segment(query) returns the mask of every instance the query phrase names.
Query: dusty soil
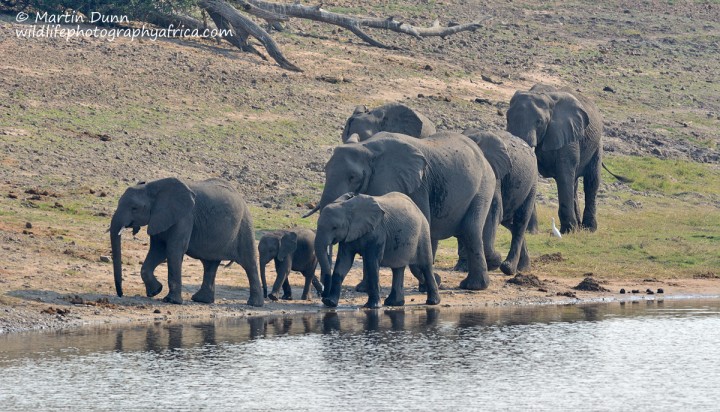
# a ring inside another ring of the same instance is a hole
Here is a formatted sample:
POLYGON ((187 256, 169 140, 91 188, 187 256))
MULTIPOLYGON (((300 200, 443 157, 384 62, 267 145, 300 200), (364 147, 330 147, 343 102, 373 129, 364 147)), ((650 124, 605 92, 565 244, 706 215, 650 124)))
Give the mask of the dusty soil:
MULTIPOLYGON (((263 309, 245 306, 247 281, 237 265, 218 273, 217 304, 173 306, 143 297, 139 271, 147 246, 147 236, 124 242, 126 298, 114 297, 110 264, 98 260, 109 252, 105 231, 118 197, 130 183, 173 175, 193 179, 221 176, 235 183, 253 206, 260 228, 291 226, 322 191, 323 167, 338 140, 345 120, 357 104, 375 105, 400 100, 424 112, 442 129, 485 127, 505 129, 504 111, 512 94, 539 81, 572 86, 596 101, 606 119, 604 148, 608 154, 628 154, 718 163, 720 116, 720 7, 715 3, 625 2, 581 2, 552 6, 526 2, 394 2, 392 6, 340 0, 324 6, 362 8, 377 16, 395 14, 427 26, 436 18, 446 21, 486 20, 481 30, 444 39, 416 39, 374 31, 373 35, 399 50, 369 48, 347 32, 311 22, 292 21, 285 33, 274 35, 288 57, 306 71, 292 74, 250 55, 209 41, 72 39, 18 39, 13 15, 0 15, 0 239, 0 332, 87 324, 278 313, 321 309, 320 301, 267 303, 263 309)), ((470 292, 453 289, 464 276, 441 266, 437 268, 448 288, 442 292, 443 305, 497 305, 578 301, 563 295, 583 279, 553 277, 553 265, 563 262, 561 256, 537 259, 542 289, 505 284, 506 277, 495 273, 488 291, 470 292)), ((720 282, 712 272, 705 279, 682 278, 649 282, 603 279, 610 292, 574 292, 579 300, 629 298, 618 289, 664 289, 665 295, 720 294, 720 282)), ((200 285, 200 262, 187 260, 184 280, 186 300, 200 285)), ((361 275, 357 266, 350 274, 342 305, 362 305, 364 297, 349 291, 361 275)), ((407 305, 418 305, 425 301, 408 279, 407 305)), ((300 275, 294 275, 293 284, 299 298, 300 275)), ((380 280, 388 293, 389 271, 380 280)), ((166 280, 162 267, 158 279, 166 280)))

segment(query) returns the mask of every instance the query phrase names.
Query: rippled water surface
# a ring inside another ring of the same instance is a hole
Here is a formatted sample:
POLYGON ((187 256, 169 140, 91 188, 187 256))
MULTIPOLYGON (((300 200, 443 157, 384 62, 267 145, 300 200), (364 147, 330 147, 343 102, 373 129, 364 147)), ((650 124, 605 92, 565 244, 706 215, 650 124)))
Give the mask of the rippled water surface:
POLYGON ((720 400, 720 301, 665 301, 644 302, 461 311, 448 308, 331 312, 284 318, 233 319, 211 323, 168 323, 112 329, 88 329, 52 334, 33 333, 0 337, 0 406, 3 410, 92 409, 133 410, 143 409, 236 410, 477 410, 513 409, 590 410, 717 410, 720 400))

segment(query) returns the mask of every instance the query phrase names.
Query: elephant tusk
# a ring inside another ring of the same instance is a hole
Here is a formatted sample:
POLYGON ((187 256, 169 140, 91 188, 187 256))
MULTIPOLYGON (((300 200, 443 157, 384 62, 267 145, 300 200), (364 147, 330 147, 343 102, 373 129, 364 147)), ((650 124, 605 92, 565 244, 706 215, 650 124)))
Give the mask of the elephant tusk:
POLYGON ((117 235, 119 237, 121 237, 123 234, 128 228, 124 228, 126 227, 122 228, 121 228, 117 235))

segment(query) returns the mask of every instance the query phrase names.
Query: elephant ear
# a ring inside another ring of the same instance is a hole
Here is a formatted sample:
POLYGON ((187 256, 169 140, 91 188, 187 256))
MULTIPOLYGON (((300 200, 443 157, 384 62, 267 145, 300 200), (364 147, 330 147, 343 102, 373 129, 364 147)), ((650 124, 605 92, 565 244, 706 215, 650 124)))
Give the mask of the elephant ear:
POLYGON ((297 234, 294 232, 288 232, 280 238, 280 243, 277 258, 279 261, 283 261, 289 257, 291 257, 297 248, 297 234))
POLYGON ((587 113, 577 99, 568 93, 553 93, 549 95, 555 102, 551 118, 543 138, 542 147, 543 151, 557 150, 570 143, 580 140, 585 135, 585 129, 589 124, 589 118, 587 113))
POLYGON ((474 141, 478 145, 486 159, 491 166, 497 179, 501 179, 511 171, 512 166, 511 159, 505 141, 499 134, 507 132, 499 132, 495 133, 491 132, 483 131, 476 129, 468 129, 462 133, 474 141))
POLYGON ((428 137, 436 132, 435 128, 431 121, 426 117, 412 109, 402 104, 391 104, 379 108, 384 112, 384 116, 380 116, 382 119, 380 126, 380 130, 389 132, 400 133, 419 138, 428 137))
POLYGON ((164 232, 179 221, 183 217, 193 212, 195 201, 195 193, 183 182, 175 178, 167 178, 151 182, 146 185, 148 193, 153 200, 147 232, 151 236, 164 232))
POLYGON ((422 184, 428 163, 424 155, 411 141, 416 142, 420 141, 403 135, 382 132, 375 135, 373 139, 367 142, 365 146, 373 154, 372 163, 373 171, 367 186, 368 194, 381 195, 395 191, 409 195, 415 192, 422 184))
POLYGON ((374 230, 384 218, 385 212, 374 197, 366 195, 358 195, 345 202, 344 206, 349 208, 349 223, 348 232, 344 242, 351 242, 374 230))

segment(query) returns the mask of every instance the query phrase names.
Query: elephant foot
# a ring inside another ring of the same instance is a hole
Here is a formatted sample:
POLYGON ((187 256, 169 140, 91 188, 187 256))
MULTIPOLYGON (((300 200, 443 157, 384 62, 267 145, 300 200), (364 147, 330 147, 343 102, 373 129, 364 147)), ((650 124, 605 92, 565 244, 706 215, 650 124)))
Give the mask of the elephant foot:
POLYGON ((500 265, 500 269, 504 274, 508 276, 512 276, 516 275, 517 271, 516 265, 515 268, 509 261, 505 261, 500 265))
POLYGON ((174 295, 168 294, 161 300, 166 303, 178 304, 182 304, 184 302, 183 301, 182 297, 178 294, 179 295, 174 295))
POLYGON ((279 299, 284 300, 288 300, 288 301, 292 300, 292 295, 290 294, 285 294, 279 299))
POLYGON ((338 306, 338 300, 330 297, 323 297, 322 300, 323 304, 328 307, 333 307, 333 308, 338 306))
POLYGON ((437 295, 429 296, 427 297, 426 304, 429 305, 437 305, 439 304, 441 300, 439 295, 435 294, 437 295))
POLYGON ((253 294, 251 293, 250 297, 247 302, 247 305, 257 307, 262 307, 264 304, 264 297, 259 294, 253 294))
POLYGON ((361 281, 360 283, 356 285, 355 290, 356 292, 367 293, 367 284, 365 281, 361 281))
POLYGON ((205 291, 201 289, 192 296, 191 299, 192 301, 200 303, 208 303, 206 304, 214 303, 214 293, 209 291, 205 291))
POLYGON ((418 289, 420 293, 426 293, 427 291, 427 285, 425 283, 421 283, 418 285, 418 289))
POLYGON ((272 301, 278 301, 278 297, 273 293, 269 293, 271 294, 268 294, 267 298, 271 300, 272 301))
POLYGON ((398 297, 394 292, 390 292, 392 293, 384 300, 384 306, 404 306, 405 302, 404 298, 402 297, 398 297))
POLYGON ((486 260, 488 271, 496 270, 497 269, 501 267, 502 261, 501 255, 497 253, 493 253, 491 256, 486 255, 486 260))
POLYGON ((518 272, 525 272, 530 270, 530 259, 528 258, 523 259, 522 256, 518 264, 517 269, 518 272))
POLYGON ((363 306, 364 308, 373 309, 378 309, 382 307, 380 304, 379 299, 375 300, 368 300, 368 302, 363 306))
POLYGON ((145 284, 146 288, 146 293, 147 297, 152 297, 156 296, 162 291, 163 287, 163 285, 156 279, 152 279, 145 284))
POLYGON ((597 221, 594 219, 587 219, 589 220, 584 220, 582 221, 582 225, 583 229, 589 230, 591 232, 595 232, 597 229, 597 221))
POLYGON ((302 294, 301 296, 301 300, 312 300, 309 298, 309 294, 302 294))
POLYGON ((466 259, 464 258, 459 258, 455 265, 453 269, 454 271, 463 272, 468 272, 468 264, 466 259))
POLYGON ((483 290, 488 288, 489 284, 489 279, 485 280, 478 276, 467 276, 459 285, 460 289, 469 290, 483 290))

